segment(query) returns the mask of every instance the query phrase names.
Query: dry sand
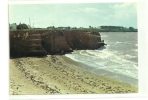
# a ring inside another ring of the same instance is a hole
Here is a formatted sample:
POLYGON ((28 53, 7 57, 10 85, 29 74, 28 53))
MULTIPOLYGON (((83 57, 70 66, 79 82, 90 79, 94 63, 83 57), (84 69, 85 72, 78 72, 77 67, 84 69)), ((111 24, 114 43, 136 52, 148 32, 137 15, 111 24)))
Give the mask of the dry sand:
POLYGON ((10 94, 16 95, 21 94, 38 94, 36 95, 43 94, 88 94, 117 93, 136 93, 138 92, 138 88, 130 85, 130 84, 120 82, 117 80, 113 79, 103 76, 99 76, 95 74, 82 69, 78 66, 82 66, 82 65, 71 60, 63 56, 58 55, 58 56, 53 55, 53 56, 48 55, 48 56, 43 58, 31 57, 20 58, 10 59, 10 94))

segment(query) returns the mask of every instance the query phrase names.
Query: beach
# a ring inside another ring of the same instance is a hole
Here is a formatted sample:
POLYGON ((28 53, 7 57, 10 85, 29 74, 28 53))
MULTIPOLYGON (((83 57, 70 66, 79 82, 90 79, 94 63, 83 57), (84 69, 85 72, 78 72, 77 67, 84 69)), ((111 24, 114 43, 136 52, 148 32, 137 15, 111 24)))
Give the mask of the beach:
POLYGON ((102 94, 123 93, 138 93, 138 87, 134 86, 130 84, 121 82, 115 79, 104 76, 101 76, 88 71, 81 68, 86 66, 82 64, 72 60, 68 58, 63 55, 48 55, 45 57, 29 57, 15 58, 11 58, 9 63, 10 69, 10 95, 23 95, 21 94, 30 95, 34 95, 59 94, 102 94))

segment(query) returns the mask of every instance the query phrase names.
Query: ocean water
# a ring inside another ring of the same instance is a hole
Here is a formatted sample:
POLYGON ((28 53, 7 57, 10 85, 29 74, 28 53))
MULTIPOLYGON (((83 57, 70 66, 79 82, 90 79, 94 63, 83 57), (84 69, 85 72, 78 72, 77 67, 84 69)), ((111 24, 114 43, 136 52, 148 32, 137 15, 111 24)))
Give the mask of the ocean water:
POLYGON ((138 86, 138 41, 137 32, 100 32, 101 36, 101 38, 107 45, 104 46, 104 47, 94 50, 76 50, 70 54, 66 54, 65 56, 73 60, 81 63, 88 66, 83 66, 82 68, 89 71, 99 75, 107 76, 113 78, 118 79, 118 80, 123 82, 132 84, 133 85, 138 86))

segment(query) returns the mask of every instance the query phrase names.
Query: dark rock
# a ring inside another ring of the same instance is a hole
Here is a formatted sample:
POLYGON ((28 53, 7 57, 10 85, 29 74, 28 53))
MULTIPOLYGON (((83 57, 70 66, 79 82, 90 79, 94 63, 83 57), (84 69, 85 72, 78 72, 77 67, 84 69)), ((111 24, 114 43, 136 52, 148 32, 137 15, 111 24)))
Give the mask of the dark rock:
POLYGON ((73 50, 80 49, 78 50, 87 49, 95 49, 100 48, 100 47, 105 45, 103 40, 102 42, 101 39, 99 32, 95 33, 86 31, 74 30, 63 30, 65 31, 57 30, 21 30, 19 31, 10 31, 10 57, 14 57, 29 56, 44 56, 48 54, 64 54, 68 52, 72 52, 73 50))

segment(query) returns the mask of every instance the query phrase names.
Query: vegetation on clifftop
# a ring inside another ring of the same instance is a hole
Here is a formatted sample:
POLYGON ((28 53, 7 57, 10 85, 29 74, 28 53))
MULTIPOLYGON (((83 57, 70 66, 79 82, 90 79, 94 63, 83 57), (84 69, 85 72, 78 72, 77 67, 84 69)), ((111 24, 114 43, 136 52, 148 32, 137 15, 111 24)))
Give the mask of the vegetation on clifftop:
POLYGON ((17 23, 12 23, 14 24, 9 24, 9 29, 12 30, 22 30, 26 29, 33 30, 80 30, 84 31, 97 32, 136 32, 139 30, 132 27, 131 26, 127 28, 128 27, 118 26, 103 26, 103 25, 98 27, 94 27, 90 26, 88 28, 82 27, 69 27, 71 26, 64 27, 60 27, 50 26, 46 28, 41 28, 37 27, 39 28, 35 27, 37 28, 33 27, 33 28, 29 25, 23 24, 25 23, 21 24, 21 23, 18 25, 15 24, 17 23))
POLYGON ((25 29, 29 29, 27 25, 25 24, 20 24, 18 25, 17 26, 17 30, 25 29))

